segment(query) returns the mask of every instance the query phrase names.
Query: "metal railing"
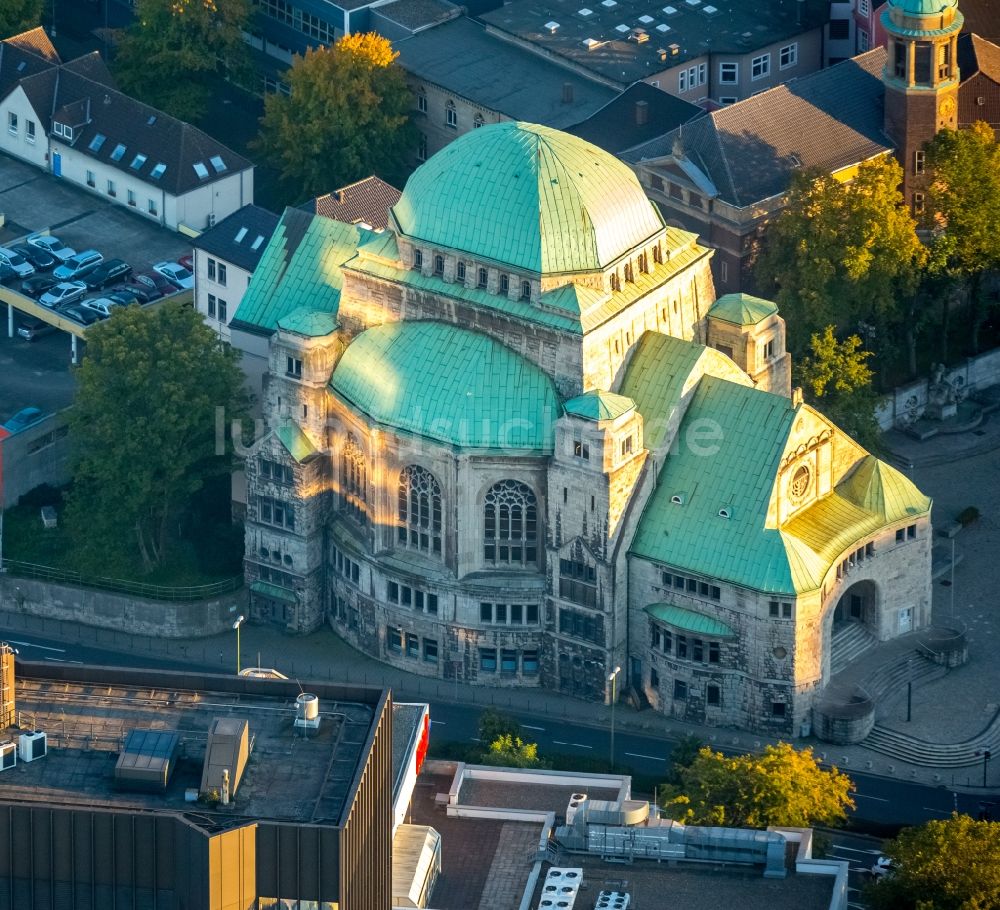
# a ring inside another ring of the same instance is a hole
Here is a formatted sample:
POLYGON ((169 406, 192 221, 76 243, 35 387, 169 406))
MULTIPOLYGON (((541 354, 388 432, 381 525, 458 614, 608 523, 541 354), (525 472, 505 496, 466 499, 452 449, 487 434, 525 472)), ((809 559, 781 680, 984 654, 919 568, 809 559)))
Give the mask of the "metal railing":
POLYGON ((162 601, 200 601, 235 592, 243 588, 244 582, 242 575, 204 585, 186 586, 165 586, 119 579, 89 576, 79 572, 9 559, 3 559, 2 571, 11 576, 73 585, 93 589, 131 595, 141 598, 162 601))

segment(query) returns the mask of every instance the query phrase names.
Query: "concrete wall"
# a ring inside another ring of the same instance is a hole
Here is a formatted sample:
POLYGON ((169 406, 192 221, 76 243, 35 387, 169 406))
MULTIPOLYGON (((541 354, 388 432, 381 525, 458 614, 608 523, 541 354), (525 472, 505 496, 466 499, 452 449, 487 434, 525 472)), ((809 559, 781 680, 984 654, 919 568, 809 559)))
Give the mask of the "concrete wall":
POLYGON ((17 86, 4 100, 2 111, 0 111, 0 150, 42 168, 47 166, 48 141, 44 129, 43 121, 33 109, 21 87, 17 86), (13 132, 10 128, 10 114, 17 116, 17 128, 13 132), (34 128, 34 140, 29 139, 29 122, 34 128))
POLYGON ((77 622, 90 626, 126 631, 131 633, 169 638, 185 638, 209 636, 231 629, 234 615, 244 610, 246 596, 243 590, 209 600, 193 602, 172 602, 144 600, 135 596, 52 583, 5 574, 0 576, 0 609, 27 613, 35 616, 77 622))
POLYGON ((251 273, 244 269, 228 261, 211 256, 203 250, 194 248, 194 261, 195 289, 194 299, 196 310, 201 314, 206 325, 215 331, 223 342, 231 344, 231 335, 229 325, 249 285, 251 273), (220 261, 226 268, 226 280, 225 284, 218 282, 218 265, 220 261), (208 263, 211 258, 216 264, 216 279, 210 279, 208 275, 208 263), (209 294, 216 297, 215 314, 209 314, 208 300, 209 294), (218 300, 225 301, 226 318, 220 318, 218 300))
POLYGON ((0 488, 0 505, 6 508, 16 505, 20 497, 41 484, 62 485, 69 480, 70 444, 67 425, 68 409, 51 415, 31 427, 6 437, 0 443, 2 454, 2 484, 0 488))

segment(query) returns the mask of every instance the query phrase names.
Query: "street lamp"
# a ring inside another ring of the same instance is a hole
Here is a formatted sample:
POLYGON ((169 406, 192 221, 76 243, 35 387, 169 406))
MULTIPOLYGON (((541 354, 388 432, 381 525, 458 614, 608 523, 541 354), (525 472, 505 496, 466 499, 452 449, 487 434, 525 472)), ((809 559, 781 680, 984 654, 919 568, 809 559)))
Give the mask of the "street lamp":
POLYGON ((240 630, 242 625, 245 621, 245 616, 241 614, 236 619, 233 624, 233 628, 236 632, 236 655, 237 675, 239 675, 241 670, 240 630))
POLYGON ((991 757, 991 750, 984 750, 982 751, 976 750, 976 756, 982 755, 983 759, 983 788, 987 787, 988 763, 991 757))
POLYGON ((616 688, 616 680, 621 671, 620 666, 616 666, 613 672, 607 677, 611 685, 611 726, 610 749, 610 762, 613 771, 615 759, 615 726, 616 688))

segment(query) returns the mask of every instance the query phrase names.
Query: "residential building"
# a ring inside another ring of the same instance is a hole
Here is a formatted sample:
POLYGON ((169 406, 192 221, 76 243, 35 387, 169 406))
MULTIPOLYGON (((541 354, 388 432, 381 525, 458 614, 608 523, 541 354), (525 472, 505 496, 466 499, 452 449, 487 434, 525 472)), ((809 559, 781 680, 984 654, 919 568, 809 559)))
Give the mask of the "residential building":
POLYGON ((400 65, 407 73, 416 111, 414 121, 419 131, 416 159, 422 162, 458 137, 487 124, 522 120, 563 129, 602 108, 618 94, 616 89, 586 73, 576 72, 492 33, 481 23, 464 16, 395 43, 400 65))
POLYGON ((880 155, 894 153, 904 169, 903 197, 916 215, 922 214, 926 189, 923 147, 939 129, 965 127, 979 119, 1000 128, 1000 48, 975 35, 958 35, 963 21, 956 0, 889 0, 880 19, 889 37, 890 49, 878 47, 852 59, 688 123, 620 154, 634 167, 651 198, 664 209, 668 221, 697 232, 718 250, 713 271, 720 290, 735 291, 751 287, 749 271, 767 222, 783 209, 792 174, 803 168, 819 168, 844 180, 851 179, 860 163, 880 155))
POLYGON ((930 502, 903 476, 874 457, 792 392, 783 321, 768 300, 715 294, 708 250, 689 232, 665 225, 633 173, 619 159, 576 137, 539 125, 508 121, 468 132, 414 172, 381 234, 289 209, 279 223, 231 326, 266 353, 265 416, 269 431, 247 458, 246 577, 254 589, 249 616, 296 633, 328 623, 351 645, 397 667, 457 684, 540 687, 591 700, 604 700, 609 672, 623 667, 622 683, 666 715, 787 735, 799 731, 828 680, 844 627, 871 643, 926 626, 930 617, 930 502))
POLYGON ((117 91, 112 77, 97 52, 63 64, 41 27, 0 42, 0 106, 5 129, 0 130, 0 149, 173 230, 202 231, 253 200, 253 164, 200 130, 117 91))
POLYGON ((683 0, 660 8, 635 0, 606 1, 572 11, 556 3, 516 0, 480 17, 497 34, 620 90, 640 80, 690 101, 729 104, 819 69, 823 64, 823 32, 830 13, 830 0, 805 0, 792 6, 773 0, 748 5, 737 0, 683 0))
POLYGON ((357 224, 372 230, 383 230, 387 226, 389 209, 400 199, 400 191, 386 182, 373 175, 310 201, 302 206, 304 210, 348 224, 357 224))
POLYGON ((393 842, 426 746, 426 709, 396 711, 388 690, 307 683, 307 693, 295 681, 18 661, 15 699, 14 652, 0 645, 3 723, 9 742, 0 747, 0 856, 0 899, 7 906, 142 906, 219 910, 223 908, 336 907, 346 910, 390 910, 393 842))

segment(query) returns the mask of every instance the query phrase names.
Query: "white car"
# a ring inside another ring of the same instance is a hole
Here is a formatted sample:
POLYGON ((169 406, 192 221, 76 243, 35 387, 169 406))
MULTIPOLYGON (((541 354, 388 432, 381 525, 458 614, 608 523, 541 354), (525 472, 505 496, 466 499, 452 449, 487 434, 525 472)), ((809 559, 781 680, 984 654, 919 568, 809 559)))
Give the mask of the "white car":
POLYGON ((891 875, 895 870, 895 864, 891 858, 883 856, 879 856, 871 868, 871 873, 877 880, 891 875))
POLYGON ((26 241, 29 245, 47 252, 62 262, 76 255, 76 251, 62 243, 57 237, 50 235, 34 235, 28 237, 26 241))
POLYGON ((122 302, 106 297, 100 297, 81 301, 81 306, 91 310, 106 318, 110 316, 113 310, 125 306, 122 302))
POLYGON ((176 262, 168 262, 164 261, 153 265, 153 269, 179 288, 184 289, 191 289, 194 285, 194 276, 188 269, 176 262))
POLYGON ((87 285, 81 281, 71 281, 59 283, 44 293, 39 299, 40 304, 53 309, 64 304, 70 303, 84 296, 87 291, 87 285))
POLYGON ((27 278, 35 273, 35 268, 24 256, 8 248, 0 247, 0 260, 12 268, 19 279, 27 278))

